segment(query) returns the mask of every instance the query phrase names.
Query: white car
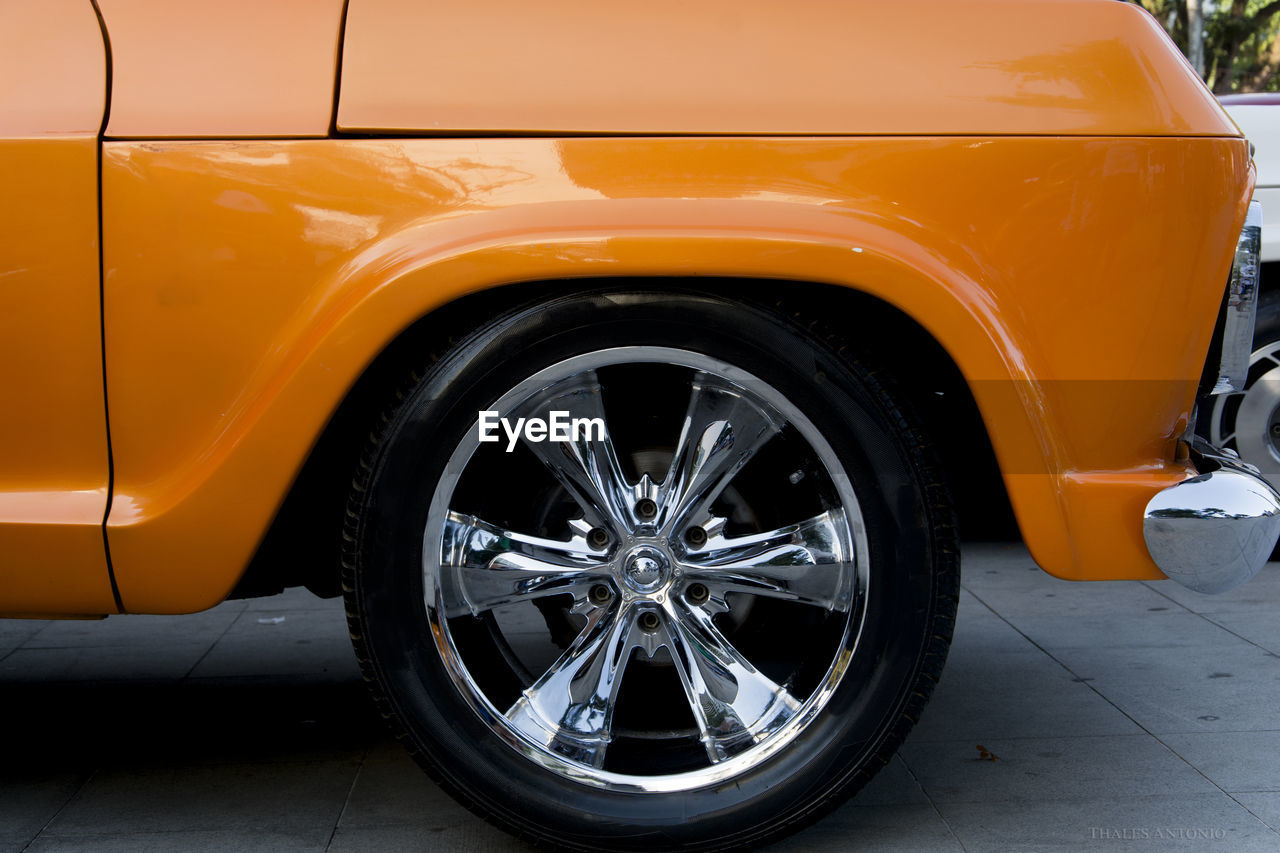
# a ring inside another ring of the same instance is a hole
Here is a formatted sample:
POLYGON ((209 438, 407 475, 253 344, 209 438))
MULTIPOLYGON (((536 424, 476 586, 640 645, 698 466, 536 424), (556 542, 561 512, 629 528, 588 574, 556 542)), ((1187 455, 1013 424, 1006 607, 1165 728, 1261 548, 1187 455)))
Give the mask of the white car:
POLYGON ((1257 171, 1257 181, 1254 198, 1262 203, 1264 214, 1261 258, 1264 264, 1280 261, 1280 93, 1224 95, 1220 99, 1229 114, 1255 147, 1254 158, 1257 171))
POLYGON ((1260 294, 1249 375, 1244 392, 1214 397, 1212 409, 1201 413, 1201 433, 1217 446, 1236 450, 1244 460, 1258 467, 1272 484, 1280 484, 1280 93, 1223 96, 1219 100, 1253 145, 1257 176, 1254 198, 1262 204, 1263 224, 1261 245, 1260 294))

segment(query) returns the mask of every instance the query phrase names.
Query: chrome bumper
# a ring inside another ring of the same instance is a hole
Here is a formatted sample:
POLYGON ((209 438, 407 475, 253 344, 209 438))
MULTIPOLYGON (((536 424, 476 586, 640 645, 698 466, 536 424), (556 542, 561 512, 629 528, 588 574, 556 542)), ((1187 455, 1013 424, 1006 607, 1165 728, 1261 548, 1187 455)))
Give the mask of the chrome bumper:
POLYGON ((1199 593, 1220 593, 1236 587, 1253 577, 1268 559, 1280 535, 1280 495, 1259 474, 1257 469, 1197 438, 1193 442, 1191 455, 1199 474, 1157 493, 1148 503, 1144 514, 1143 533, 1149 555, 1166 576, 1199 593))
POLYGON ((1249 369, 1259 289, 1260 250, 1263 215, 1260 202, 1250 201, 1245 223, 1239 236, 1227 288, 1219 342, 1219 360, 1214 381, 1208 393, 1215 395, 1244 390, 1249 369))

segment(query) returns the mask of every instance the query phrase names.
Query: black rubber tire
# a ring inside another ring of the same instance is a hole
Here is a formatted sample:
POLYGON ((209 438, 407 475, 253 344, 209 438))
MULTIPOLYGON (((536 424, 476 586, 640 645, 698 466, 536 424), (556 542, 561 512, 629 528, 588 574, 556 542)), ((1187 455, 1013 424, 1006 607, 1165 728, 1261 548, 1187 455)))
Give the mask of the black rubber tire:
POLYGON ((584 850, 633 849, 719 850, 760 844, 810 824, 860 788, 887 762, 917 720, 940 676, 953 630, 959 587, 959 552, 950 500, 928 443, 873 370, 830 342, 829 336, 780 307, 766 309, 707 294, 614 289, 574 293, 500 317, 443 352, 411 376, 375 429, 353 486, 349 508, 343 582, 351 636, 374 698, 398 738, 433 778, 463 805, 512 834, 547 847, 584 850), (593 349, 631 344, 678 346, 737 364, 785 392, 824 434, 854 482, 869 535, 871 602, 854 662, 822 713, 776 756, 719 786, 673 795, 622 793, 585 786, 545 770, 500 741, 466 704, 441 663, 422 605, 422 532, 440 471, 481 408, 542 367, 593 349))
POLYGON ((1258 304, 1253 341, 1253 349, 1255 350, 1264 345, 1280 341, 1280 290, 1269 290, 1262 293, 1258 304))

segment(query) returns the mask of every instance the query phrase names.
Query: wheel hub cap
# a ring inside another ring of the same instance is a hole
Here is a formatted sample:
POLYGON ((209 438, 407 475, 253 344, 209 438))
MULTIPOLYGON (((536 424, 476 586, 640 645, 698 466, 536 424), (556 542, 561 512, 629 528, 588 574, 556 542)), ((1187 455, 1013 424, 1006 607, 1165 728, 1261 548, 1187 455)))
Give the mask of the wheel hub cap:
POLYGON ((629 552, 623 562, 622 579, 627 586, 639 593, 650 593, 662 586, 669 577, 670 569, 670 561, 659 549, 651 546, 639 546, 629 552))

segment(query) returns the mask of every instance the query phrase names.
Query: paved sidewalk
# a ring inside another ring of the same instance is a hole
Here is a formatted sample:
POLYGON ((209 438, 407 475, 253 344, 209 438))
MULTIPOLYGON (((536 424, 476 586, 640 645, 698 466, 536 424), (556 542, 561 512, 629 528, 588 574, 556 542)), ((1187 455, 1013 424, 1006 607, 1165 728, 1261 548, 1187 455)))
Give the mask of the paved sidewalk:
MULTIPOLYGON (((966 548, 959 626, 943 684, 900 755, 855 801, 775 850, 899 850, 1276 851, 1280 844, 1280 566, 1272 565, 1248 585, 1220 597, 1197 596, 1169 583, 1072 584, 1055 580, 1035 569, 1021 545, 983 545, 966 548)), ((340 604, 292 592, 270 599, 229 603, 194 617, 115 617, 102 622, 0 621, 0 850, 525 850, 442 795, 385 734, 364 693, 346 636, 340 604)))

